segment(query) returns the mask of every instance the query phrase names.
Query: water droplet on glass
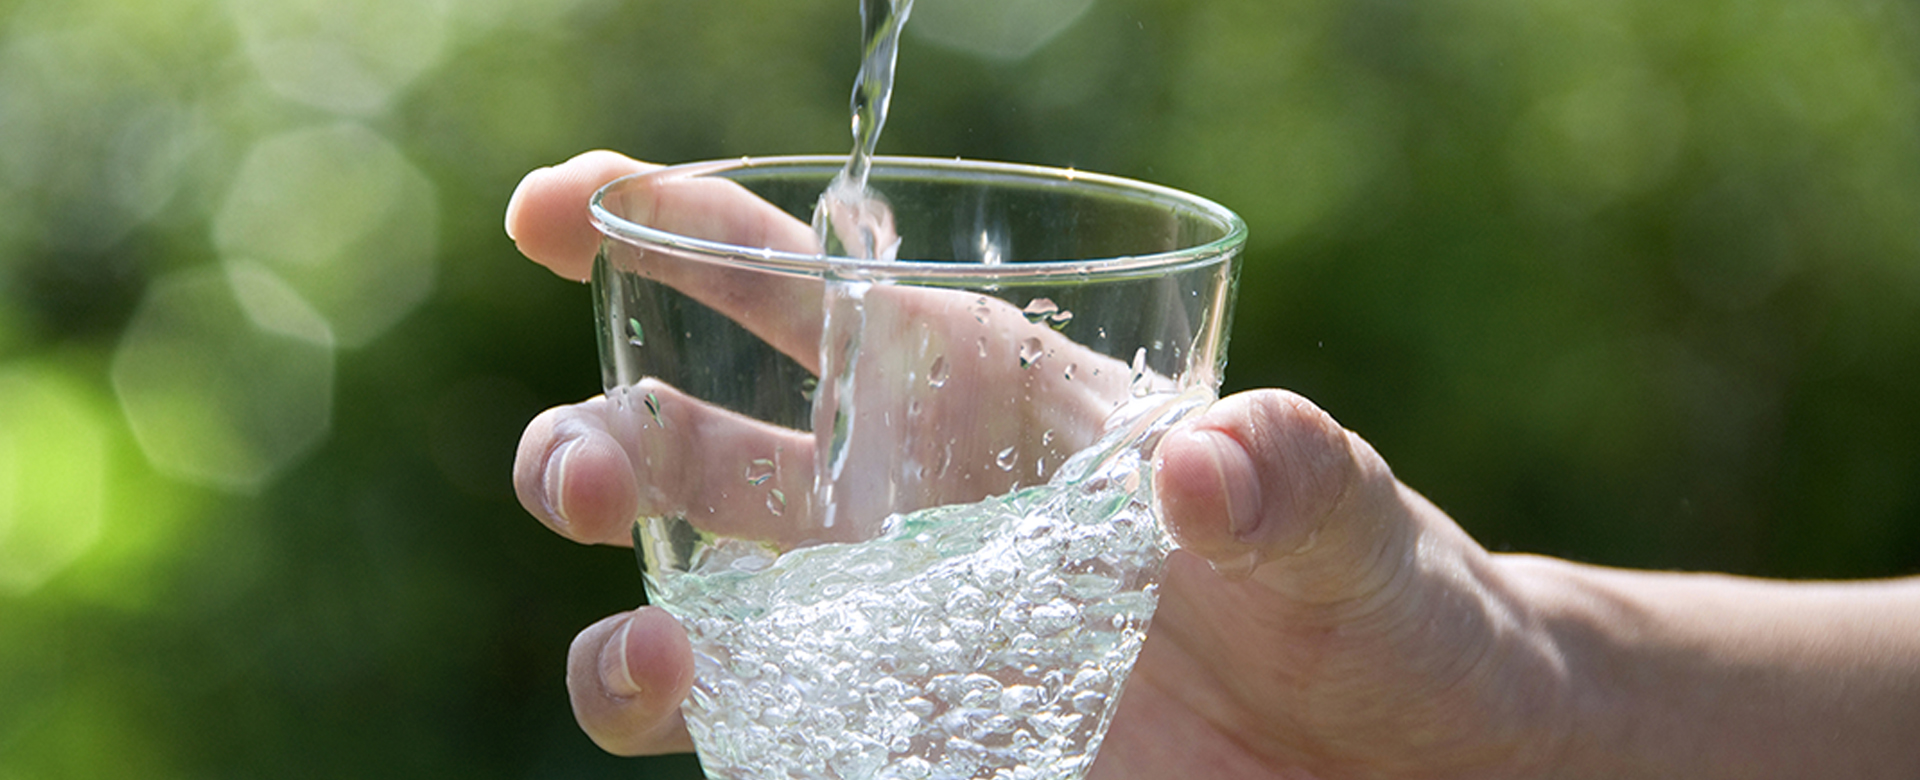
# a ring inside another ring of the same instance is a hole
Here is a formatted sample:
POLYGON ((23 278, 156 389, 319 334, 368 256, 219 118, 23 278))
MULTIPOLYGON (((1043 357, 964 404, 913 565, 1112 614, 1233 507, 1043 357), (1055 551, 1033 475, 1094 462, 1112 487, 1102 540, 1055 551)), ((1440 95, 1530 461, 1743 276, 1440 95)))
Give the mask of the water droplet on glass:
POLYGON ((642 327, 636 318, 628 318, 627 322, 628 326, 629 344, 634 347, 640 347, 644 346, 644 333, 642 327))
POLYGON ((1071 311, 1062 310, 1054 314, 1047 319, 1055 330, 1061 330, 1072 320, 1074 315, 1071 311))
POLYGON ((648 392, 644 401, 644 405, 656 423, 664 427, 664 423, 660 415, 660 404, 656 394, 652 392, 648 392))
POLYGON ((991 315, 991 309, 985 297, 979 297, 971 312, 978 323, 985 324, 991 315))
POLYGON ((1064 369, 1063 376, 1068 381, 1074 381, 1078 368, 1076 363, 1071 363, 1064 369))
POLYGON ((755 459, 748 465, 745 476, 749 484, 756 486, 763 484, 773 477, 775 472, 775 465, 772 460, 764 458, 755 459))
POLYGON ((943 387, 948 378, 949 372, 948 365, 943 355, 935 358, 929 370, 928 381, 930 387, 937 389, 943 387))
POLYGON ((1042 446, 1051 446, 1055 436, 1054 430, 1050 429, 1043 433, 1041 440, 1042 446))
POLYGON ((1136 350, 1131 366, 1130 389, 1134 397, 1145 397, 1150 392, 1150 379, 1147 372, 1146 363, 1147 351, 1145 347, 1141 347, 1136 350))
POLYGON ((917 418, 922 412, 922 405, 920 399, 914 399, 909 402, 907 410, 907 414, 909 418, 917 418))
POLYGON ((1038 323, 1054 315, 1059 312, 1059 307, 1050 299, 1042 297, 1034 299, 1023 308, 1023 313, 1029 322, 1038 323))
POLYGON ((815 397, 818 385, 818 378, 808 377, 801 383, 801 393, 804 400, 811 402, 815 397))
POLYGON ((772 514, 777 516, 782 515, 786 506, 787 502, 784 492, 780 488, 775 488, 770 491, 767 502, 767 507, 772 514))
POLYGON ((1011 471, 1017 462, 1016 447, 1009 446, 999 452, 996 458, 996 463, 1002 470, 1011 471))
POLYGON ((988 346, 986 337, 982 337, 977 340, 978 353, 980 358, 986 358, 988 354, 988 346))
POLYGON ((1019 357, 1021 369, 1029 368, 1039 361, 1044 355, 1043 347, 1040 340, 1036 337, 1031 337, 1022 341, 1019 346, 1019 357))

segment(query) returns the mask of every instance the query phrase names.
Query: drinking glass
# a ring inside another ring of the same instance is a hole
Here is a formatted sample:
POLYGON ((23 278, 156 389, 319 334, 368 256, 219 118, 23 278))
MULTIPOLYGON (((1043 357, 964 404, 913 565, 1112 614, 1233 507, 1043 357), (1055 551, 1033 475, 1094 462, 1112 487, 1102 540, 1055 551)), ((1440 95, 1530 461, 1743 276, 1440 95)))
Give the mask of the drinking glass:
POLYGON ((840 156, 703 161, 613 181, 593 197, 592 217, 604 236, 593 279, 604 387, 641 497, 633 530, 649 599, 683 622, 694 646, 697 682, 682 709, 704 768, 710 778, 1079 778, 1091 762, 1148 628, 1170 541, 1158 519, 1150 471, 1151 450, 1164 430, 1213 401, 1221 378, 1244 223, 1214 202, 1156 185, 1072 170, 954 159, 875 158, 868 183, 888 207, 872 225, 891 260, 824 256, 810 223, 817 200, 845 161, 840 156))

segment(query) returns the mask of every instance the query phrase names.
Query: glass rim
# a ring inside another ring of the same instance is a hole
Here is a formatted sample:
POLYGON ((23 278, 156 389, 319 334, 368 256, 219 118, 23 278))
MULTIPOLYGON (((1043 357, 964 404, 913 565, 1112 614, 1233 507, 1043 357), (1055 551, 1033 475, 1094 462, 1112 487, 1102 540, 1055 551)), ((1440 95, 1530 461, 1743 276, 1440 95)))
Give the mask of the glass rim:
POLYGON ((871 164, 876 176, 888 168, 965 174, 1034 182, 1050 182, 1117 193, 1149 202, 1159 200, 1221 225, 1221 237, 1194 246, 1142 254, 1080 259, 1019 261, 1000 264, 923 260, 878 260, 750 247, 688 236, 643 225, 611 212, 602 200, 635 180, 667 176, 704 176, 734 169, 819 168, 829 176, 845 165, 845 155, 790 155, 710 160, 671 165, 621 177, 599 188, 589 200, 590 219, 604 237, 655 245, 701 255, 715 261, 770 271, 826 277, 1013 282, 1074 277, 1084 279, 1155 275, 1228 260, 1245 243, 1249 229, 1238 214, 1212 200, 1174 188, 1124 177, 1048 166, 971 159, 904 156, 875 156, 871 164))

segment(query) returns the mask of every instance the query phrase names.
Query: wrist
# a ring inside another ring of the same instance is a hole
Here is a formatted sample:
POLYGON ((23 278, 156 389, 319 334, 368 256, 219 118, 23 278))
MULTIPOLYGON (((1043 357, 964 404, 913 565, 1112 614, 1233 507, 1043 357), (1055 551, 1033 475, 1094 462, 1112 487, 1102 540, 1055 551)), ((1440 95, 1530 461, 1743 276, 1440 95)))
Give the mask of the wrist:
POLYGON ((1525 554, 1502 554, 1492 556, 1515 603, 1525 638, 1535 654, 1547 660, 1534 675, 1538 678, 1513 683, 1538 697, 1540 716, 1525 733, 1528 743, 1516 749, 1509 776, 1520 778, 1615 778, 1633 775, 1621 765, 1623 736, 1629 729, 1622 716, 1631 709, 1622 705, 1611 675, 1604 671, 1614 661, 1604 634, 1631 624, 1621 606, 1581 574, 1584 567, 1563 560, 1525 554))
POLYGON ((1798 583, 1704 574, 1637 572, 1515 555, 1502 563, 1526 592, 1565 668, 1567 719, 1551 770, 1534 775, 1561 778, 1673 777, 1758 779, 1773 777, 1915 777, 1920 770, 1920 753, 1912 749, 1912 727, 1920 718, 1920 582, 1798 583))

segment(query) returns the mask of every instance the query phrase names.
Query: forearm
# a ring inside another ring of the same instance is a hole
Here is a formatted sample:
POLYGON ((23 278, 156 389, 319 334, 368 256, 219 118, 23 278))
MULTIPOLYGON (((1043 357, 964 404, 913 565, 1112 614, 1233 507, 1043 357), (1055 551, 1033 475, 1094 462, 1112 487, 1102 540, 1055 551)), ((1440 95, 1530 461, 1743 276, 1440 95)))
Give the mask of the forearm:
POLYGON ((1569 777, 1776 778, 1920 778, 1920 579, 1847 583, 1794 583, 1705 575, 1633 572, 1513 556, 1502 561, 1524 581, 1565 662, 1575 698, 1565 756, 1569 777))

